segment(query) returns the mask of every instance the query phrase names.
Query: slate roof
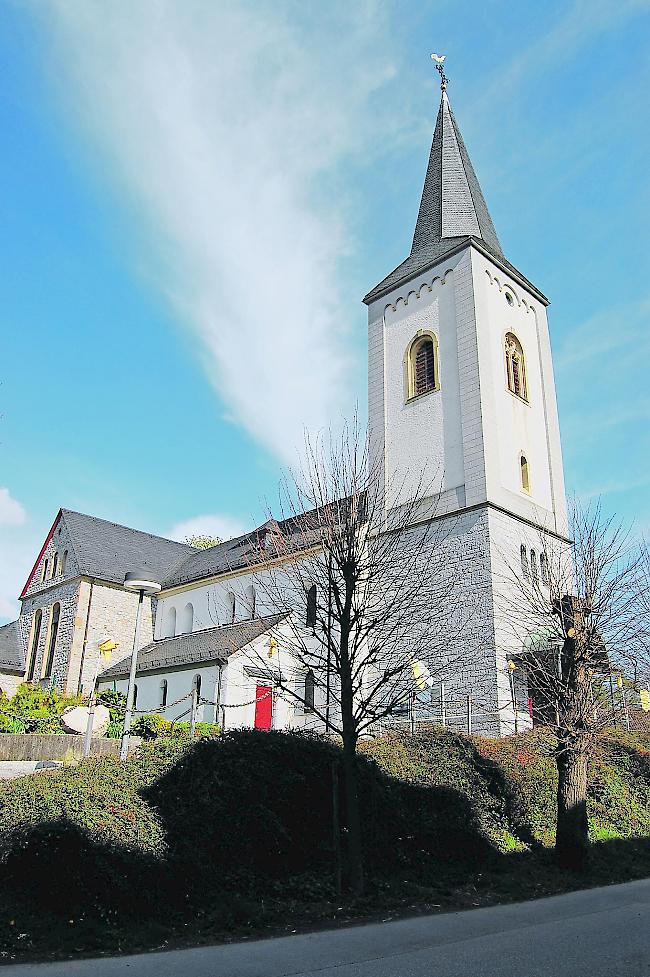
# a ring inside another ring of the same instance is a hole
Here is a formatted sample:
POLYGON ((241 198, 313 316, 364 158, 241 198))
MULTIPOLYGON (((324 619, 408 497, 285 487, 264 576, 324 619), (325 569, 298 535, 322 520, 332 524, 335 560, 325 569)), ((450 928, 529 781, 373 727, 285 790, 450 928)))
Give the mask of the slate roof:
MULTIPOLYGON (((141 649, 138 655, 138 674, 202 663, 226 660, 229 655, 242 648, 271 628, 275 627, 284 615, 276 614, 264 617, 154 641, 141 649)), ((112 665, 101 673, 100 679, 122 677, 129 674, 131 661, 130 656, 125 659, 112 665)))
POLYGON ((515 268, 505 258, 480 186, 450 105, 446 92, 442 93, 411 251, 407 259, 365 296, 364 303, 369 304, 401 283, 430 269, 444 257, 471 243, 486 253, 518 281, 531 288, 540 300, 548 304, 544 296, 515 268))
POLYGON ((18 674, 23 674, 25 670, 25 662, 17 620, 0 627, 0 671, 11 672, 18 674))
POLYGON ((197 551, 191 546, 147 533, 74 511, 62 509, 61 515, 69 534, 71 544, 80 573, 103 580, 123 584, 125 572, 140 568, 149 569, 154 579, 161 581, 176 566, 197 551))
POLYGON ((241 536, 224 542, 208 549, 199 551, 192 549, 191 554, 185 561, 175 567, 163 581, 164 590, 249 566, 260 561, 260 557, 272 558, 280 551, 304 549, 321 538, 318 529, 318 510, 312 510, 303 514, 277 522, 273 518, 259 528, 241 536), (270 539, 271 547, 265 547, 265 539, 270 539), (279 545, 273 545, 276 538, 279 545))

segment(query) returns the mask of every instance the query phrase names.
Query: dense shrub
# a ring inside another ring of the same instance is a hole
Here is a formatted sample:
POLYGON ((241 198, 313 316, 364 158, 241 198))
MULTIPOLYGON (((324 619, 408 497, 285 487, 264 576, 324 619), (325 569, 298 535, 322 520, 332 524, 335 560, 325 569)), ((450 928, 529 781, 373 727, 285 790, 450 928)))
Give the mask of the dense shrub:
MULTIPOLYGON (((227 891, 255 898, 261 884, 286 892, 296 887, 332 891, 334 841, 332 787, 334 774, 339 780, 339 823, 344 827, 340 749, 335 743, 312 735, 241 730, 189 743, 177 737, 153 739, 124 764, 113 758, 86 759, 74 767, 0 784, 0 861, 6 883, 29 891, 62 913, 81 895, 90 904, 141 902, 140 909, 154 912, 154 902, 227 891)), ((499 741, 467 738, 435 729, 412 736, 397 733, 363 744, 359 759, 366 864, 375 880, 397 878, 427 885, 443 871, 463 878, 479 866, 502 865, 505 852, 551 843, 553 837, 555 780, 551 738, 537 731, 499 741)), ((650 835, 650 739, 621 733, 601 740, 593 763, 590 811, 592 838, 632 838, 650 835)))
POLYGON ((146 747, 134 758, 122 764, 116 757, 88 758, 75 766, 62 768, 38 775, 0 783, 0 860, 4 865, 5 878, 45 900, 53 908, 61 907, 63 912, 80 893, 102 899, 118 898, 137 869, 160 863, 166 852, 164 830, 156 813, 141 796, 142 789, 174 763, 181 751, 180 745, 167 741, 158 746, 146 747))
POLYGON ((169 736, 172 725, 171 722, 159 714, 147 714, 136 717, 131 726, 131 732, 145 740, 150 740, 159 738, 169 736))
POLYGON ((53 689, 48 690, 35 685, 21 684, 12 698, 8 699, 4 693, 0 693, 0 732, 15 733, 63 733, 64 729, 60 718, 61 714, 66 708, 86 702, 82 696, 67 697, 59 694, 53 689))
POLYGON ((105 689, 99 692, 97 696, 97 702, 109 709, 109 723, 105 735, 110 738, 121 738, 123 731, 124 718, 126 707, 126 696, 116 690, 105 689))

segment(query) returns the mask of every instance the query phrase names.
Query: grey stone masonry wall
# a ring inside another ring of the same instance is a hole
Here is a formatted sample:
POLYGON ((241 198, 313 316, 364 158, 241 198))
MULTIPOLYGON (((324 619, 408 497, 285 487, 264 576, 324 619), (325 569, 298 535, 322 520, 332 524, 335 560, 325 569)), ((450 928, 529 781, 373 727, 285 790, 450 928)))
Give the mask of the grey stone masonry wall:
MULTIPOLYGON (((81 671, 81 685, 84 691, 89 691, 101 671, 120 660, 131 655, 135 629, 138 595, 125 590, 117 585, 101 584, 96 582, 93 587, 83 663, 80 667, 81 671), (118 643, 118 647, 112 654, 110 659, 104 658, 99 649, 99 645, 108 639, 118 643)), ((153 640, 153 631, 151 599, 145 596, 143 604, 139 645, 142 647, 153 640)))
MULTIPOLYGON (((31 654, 36 653, 33 681, 45 681, 44 673, 54 605, 60 604, 60 615, 52 672, 46 683, 69 695, 75 695, 80 691, 88 694, 99 672, 114 662, 131 654, 134 634, 138 596, 115 585, 78 578, 54 583, 24 598, 19 621, 22 642, 26 652, 26 674, 29 673, 31 654), (103 657, 98 646, 107 639, 115 641, 119 646, 108 659, 103 657), (33 648, 35 614, 40 609, 43 614, 38 647, 33 648)), ((153 635, 150 598, 144 598, 141 631, 141 645, 151 642, 153 635)))
MULTIPOLYGON (((473 732, 496 736, 500 735, 499 701, 495 658, 494 604, 491 572, 488 513, 485 507, 470 512, 442 517, 434 522, 437 541, 430 572, 447 580, 450 585, 447 598, 449 606, 442 611, 433 608, 431 619, 431 653, 427 661, 434 679, 429 702, 422 695, 416 707, 418 722, 440 720, 440 685, 444 684, 448 725, 459 730, 466 730, 467 696, 471 696, 473 709, 473 732)), ((406 547, 412 535, 422 531, 416 527, 403 537, 406 547)))
POLYGON ((30 664, 34 656, 33 680, 38 681, 42 678, 51 631, 53 611, 55 604, 60 604, 60 612, 51 679, 51 683, 60 689, 64 681, 69 657, 77 624, 77 606, 79 594, 79 579, 63 581, 27 596, 23 601, 19 621, 21 637, 25 651, 26 675, 30 673, 30 664), (34 631, 36 614, 40 608, 42 617, 38 646, 34 647, 34 631))
POLYGON ((61 519, 57 525, 40 559, 25 595, 27 597, 67 580, 71 580, 79 575, 79 570, 71 543, 65 525, 61 519), (56 576, 52 575, 56 565, 56 576))

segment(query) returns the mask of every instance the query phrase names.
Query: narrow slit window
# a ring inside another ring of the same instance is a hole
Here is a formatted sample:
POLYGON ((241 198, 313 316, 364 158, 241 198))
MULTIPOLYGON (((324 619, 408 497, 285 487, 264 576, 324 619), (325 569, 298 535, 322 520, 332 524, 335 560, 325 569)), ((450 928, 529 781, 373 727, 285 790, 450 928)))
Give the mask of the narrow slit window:
POLYGON ((549 579, 548 564, 547 557, 545 553, 541 553, 539 559, 541 581, 544 586, 549 587, 549 579))
POLYGON ((167 704, 168 684, 167 680, 163 679, 160 684, 160 708, 165 708, 167 704))
POLYGON ((520 549, 520 553, 521 567, 524 578, 528 579, 530 575, 529 570, 529 565, 526 546, 523 544, 521 544, 520 549))
POLYGON ((52 673, 59 626, 60 612, 60 603, 55 603, 53 607, 50 627, 50 631, 45 661, 45 667, 43 673, 43 678, 49 678, 52 673))
POLYGON ((34 619, 33 632, 29 667, 27 672, 26 681, 29 682, 33 681, 36 667, 42 621, 42 612, 40 609, 36 611, 34 619))
POLYGON ((305 676, 304 689, 304 713, 310 713, 314 711, 315 695, 315 678, 313 672, 309 671, 305 676))
POLYGON ((521 455, 520 460, 520 467, 521 487, 524 492, 530 493, 530 479, 529 464, 525 455, 521 455))
POLYGON ((315 584, 310 586, 307 592, 307 599, 306 622, 307 627, 315 627, 317 622, 317 589, 315 584))
POLYGON ((537 556, 535 551, 531 549, 530 556, 531 575, 534 582, 537 583, 539 578, 538 575, 538 571, 537 556))

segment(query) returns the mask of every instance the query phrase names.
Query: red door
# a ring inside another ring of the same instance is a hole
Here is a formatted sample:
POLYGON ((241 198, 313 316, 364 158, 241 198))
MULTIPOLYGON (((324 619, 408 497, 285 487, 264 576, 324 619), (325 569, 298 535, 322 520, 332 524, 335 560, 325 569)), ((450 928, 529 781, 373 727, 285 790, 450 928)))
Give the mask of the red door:
POLYGON ((255 729, 271 730, 272 726, 272 709, 273 703, 272 698, 272 687, 264 685, 257 685, 256 690, 255 717, 255 729))

